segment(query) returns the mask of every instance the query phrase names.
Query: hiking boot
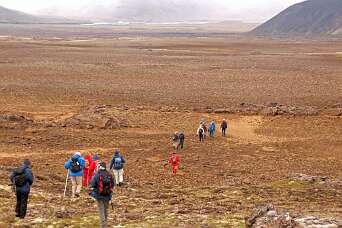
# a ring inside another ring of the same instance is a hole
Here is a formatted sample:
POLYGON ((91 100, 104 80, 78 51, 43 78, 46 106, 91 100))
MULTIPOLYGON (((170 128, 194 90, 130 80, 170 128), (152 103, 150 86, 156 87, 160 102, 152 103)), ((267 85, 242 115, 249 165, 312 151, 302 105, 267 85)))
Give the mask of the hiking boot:
POLYGON ((77 192, 75 195, 76 198, 79 198, 80 196, 79 192, 78 194, 77 192))
POLYGON ((124 186, 123 185, 123 182, 121 182, 117 185, 120 187, 124 186))

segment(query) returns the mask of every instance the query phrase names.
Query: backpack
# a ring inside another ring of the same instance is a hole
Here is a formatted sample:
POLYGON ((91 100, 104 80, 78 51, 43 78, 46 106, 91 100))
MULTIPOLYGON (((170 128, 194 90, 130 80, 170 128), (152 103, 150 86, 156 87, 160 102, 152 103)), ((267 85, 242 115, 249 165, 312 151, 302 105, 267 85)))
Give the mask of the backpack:
POLYGON ((100 171, 99 174, 99 182, 98 186, 97 193, 102 196, 106 196, 110 195, 113 191, 113 187, 112 182, 113 184, 113 178, 111 174, 107 171, 100 171))
POLYGON ((18 187, 23 187, 26 183, 26 178, 25 169, 21 167, 14 169, 14 184, 18 187))
POLYGON ((179 138, 180 137, 176 134, 175 133, 172 137, 173 142, 174 141, 177 141, 179 138))
POLYGON ((114 168, 117 169, 121 169, 123 167, 122 158, 120 157, 115 157, 114 160, 114 168))
POLYGON ((80 171, 81 170, 81 166, 79 160, 79 158, 73 157, 71 159, 71 166, 70 168, 71 172, 76 173, 80 171))
POLYGON ((182 140, 185 138, 185 135, 182 133, 179 134, 179 139, 182 140))
POLYGON ((199 131, 199 135, 202 135, 204 132, 203 128, 200 128, 199 131))

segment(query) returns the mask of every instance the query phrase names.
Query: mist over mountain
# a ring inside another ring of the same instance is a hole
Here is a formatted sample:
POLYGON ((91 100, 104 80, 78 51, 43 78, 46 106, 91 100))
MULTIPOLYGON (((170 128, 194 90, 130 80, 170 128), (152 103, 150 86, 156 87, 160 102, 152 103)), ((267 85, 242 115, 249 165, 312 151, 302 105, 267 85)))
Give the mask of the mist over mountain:
POLYGON ((309 0, 302 3, 296 4, 288 8, 251 32, 251 34, 258 35, 305 35, 309 36, 316 35, 342 35, 342 0, 309 0))
POLYGON ((81 21, 73 20, 62 18, 46 17, 48 16, 42 17, 36 16, 25 13, 15 10, 13 10, 0 6, 0 23, 24 24, 65 24, 72 23, 70 24, 77 23, 81 23, 81 21))
MULTIPOLYGON (((71 1, 63 0, 50 0, 48 4, 42 0, 30 0, 36 2, 40 9, 35 9, 35 13, 46 15, 54 15, 77 18, 85 18, 91 20, 113 22, 120 20, 132 22, 172 22, 208 20, 220 21, 225 20, 235 20, 251 22, 258 22, 266 20, 292 4, 303 0, 272 0, 272 3, 268 0, 243 0, 239 1, 233 0, 143 0, 99 0, 95 1, 87 0, 75 0, 71 1)), ((12 0, 18 2, 24 0, 12 0)))

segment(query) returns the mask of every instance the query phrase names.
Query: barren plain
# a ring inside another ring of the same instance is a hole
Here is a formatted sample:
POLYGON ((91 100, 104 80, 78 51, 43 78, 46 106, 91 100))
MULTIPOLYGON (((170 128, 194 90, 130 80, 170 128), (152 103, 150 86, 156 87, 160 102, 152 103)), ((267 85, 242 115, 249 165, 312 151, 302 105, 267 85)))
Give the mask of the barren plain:
MULTIPOLYGON (((136 227, 245 227, 245 219, 256 205, 271 203, 278 208, 305 215, 341 219, 342 207, 342 42, 338 40, 292 40, 248 37, 220 32, 213 36, 195 33, 190 35, 162 33, 127 33, 126 29, 119 35, 95 35, 90 30, 88 39, 82 32, 82 38, 74 36, 60 38, 45 36, 4 36, 0 38, 0 222, 1 226, 72 227, 90 227, 99 224, 96 205, 84 189, 80 200, 75 203, 62 198, 66 173, 63 164, 74 151, 81 151, 84 155, 98 153, 107 163, 115 148, 120 148, 128 161, 125 170, 126 186, 115 189, 113 200, 114 210, 110 211, 110 225, 136 227), (16 220, 13 212, 15 198, 10 189, 8 175, 25 158, 31 158, 36 181, 32 188, 27 218, 21 221, 16 220), (200 144, 195 134, 200 118, 219 121, 226 117, 229 122, 228 137, 215 136, 200 144), (184 150, 179 153, 182 160, 179 174, 174 177, 165 162, 172 150, 169 137, 175 130, 184 130, 186 137, 184 150), (76 115, 86 116, 80 122, 65 123, 76 115), (307 181, 306 176, 314 177, 307 181)), ((2 36, 8 32, 2 27, 2 36)))

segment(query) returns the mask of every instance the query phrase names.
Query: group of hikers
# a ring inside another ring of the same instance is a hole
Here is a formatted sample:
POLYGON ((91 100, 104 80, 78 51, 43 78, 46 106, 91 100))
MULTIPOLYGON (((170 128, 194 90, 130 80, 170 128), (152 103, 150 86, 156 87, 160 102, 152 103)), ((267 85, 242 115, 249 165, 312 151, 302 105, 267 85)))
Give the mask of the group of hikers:
MULTIPOLYGON (((183 131, 179 131, 181 132, 175 132, 171 137, 172 145, 174 149, 174 150, 167 162, 171 165, 173 174, 176 174, 179 166, 180 164, 180 155, 175 151, 177 151, 184 148, 185 135, 183 131)), ((210 137, 214 137, 216 130, 216 124, 215 119, 211 121, 208 128, 204 120, 201 120, 198 128, 196 133, 199 138, 199 142, 203 142, 206 137, 208 131, 210 137)), ((226 135, 226 131, 228 127, 228 123, 226 119, 223 119, 220 126, 222 136, 225 137, 226 135)))
MULTIPOLYGON (((215 120, 212 120, 209 125, 209 127, 207 127, 206 123, 203 121, 201 121, 199 126, 197 130, 197 134, 200 142, 204 142, 204 138, 205 139, 208 132, 210 137, 214 137, 216 130, 216 124, 215 120)), ((228 127, 228 123, 226 119, 223 119, 220 126, 221 130, 222 136, 226 136, 226 130, 228 127)))
MULTIPOLYGON (((126 162, 119 149, 116 149, 114 154, 111 159, 108 172, 106 163, 97 155, 92 156, 88 155, 83 158, 81 153, 79 152, 74 153, 66 162, 64 166, 68 171, 64 191, 64 198, 66 195, 68 180, 70 179, 72 184, 71 193, 72 200, 80 197, 82 186, 92 191, 88 194, 93 197, 97 202, 100 218, 100 227, 107 227, 109 202, 111 201, 114 186, 122 186, 124 182, 123 173, 124 175, 124 165, 126 162)), ((32 183, 33 184, 34 178, 31 169, 31 161, 27 159, 23 161, 23 165, 17 168, 11 173, 10 178, 17 199, 15 213, 16 211, 16 217, 23 218, 26 216, 27 204, 32 183)), ((180 156, 175 152, 178 150, 184 148, 185 135, 184 132, 175 132, 171 137, 174 150, 167 162, 172 168, 172 173, 175 175, 180 164, 180 156)), ((209 136, 214 137, 216 129, 216 122, 213 120, 207 129, 205 122, 201 121, 200 125, 197 131, 200 141, 203 142, 207 132, 209 131, 209 136)), ((228 127, 227 121, 223 119, 221 124, 222 136, 226 136, 226 130, 228 127)))

